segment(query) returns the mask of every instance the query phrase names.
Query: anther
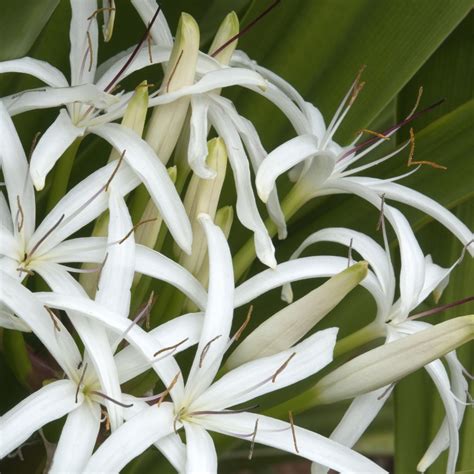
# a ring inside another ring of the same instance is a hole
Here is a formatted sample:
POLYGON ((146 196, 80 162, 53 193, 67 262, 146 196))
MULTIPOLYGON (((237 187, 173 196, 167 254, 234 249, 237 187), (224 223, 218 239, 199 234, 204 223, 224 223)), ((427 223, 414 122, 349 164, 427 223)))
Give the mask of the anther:
POLYGON ((20 197, 21 196, 17 195, 17 208, 18 208, 15 219, 17 226, 17 232, 21 232, 22 229, 24 224, 24 213, 23 209, 21 205, 20 197))
POLYGON ((106 431, 110 431, 110 427, 111 427, 110 423, 110 419, 108 413, 105 409, 102 408, 101 411, 103 418, 99 421, 102 422, 100 423, 105 422, 105 427, 106 431))
POLYGON ((52 233, 53 232, 58 228, 64 219, 66 214, 62 214, 60 218, 58 220, 44 235, 33 247, 27 257, 30 258, 40 246, 52 233))
POLYGON ((178 58, 173 68, 169 78, 167 82, 166 88, 166 92, 169 92, 169 88, 172 80, 176 72, 178 66, 182 58, 184 51, 185 50, 181 50, 178 58))
POLYGON ((385 217, 384 213, 385 199, 385 194, 381 194, 381 204, 379 217, 376 228, 376 231, 379 231, 380 229, 385 230, 385 217))
POLYGON ((415 135, 413 129, 414 128, 410 128, 410 149, 408 161, 407 166, 409 167, 413 165, 427 165, 437 169, 441 169, 445 170, 448 168, 444 166, 431 161, 421 160, 422 161, 417 161, 413 160, 415 148, 415 135))
POLYGON ((255 422, 254 429, 252 434, 250 450, 248 457, 248 460, 251 460, 253 456, 254 447, 255 443, 255 440, 258 428, 259 419, 257 418, 255 422))
POLYGON ((383 134, 379 132, 370 130, 371 129, 362 129, 358 131, 357 130, 356 134, 366 133, 385 140, 389 141, 390 139, 390 137, 383 134))
POLYGON ((271 379, 272 383, 275 383, 277 376, 284 370, 285 370, 291 360, 296 354, 296 352, 293 352, 289 357, 276 371, 273 375, 271 379))
POLYGON ((202 368, 202 365, 205 357, 210 348, 211 344, 215 341, 221 337, 221 335, 218 335, 209 341, 204 347, 201 353, 199 363, 199 368, 202 368))
POLYGON ((351 265, 353 260, 352 255, 353 242, 353 238, 351 238, 350 241, 348 251, 348 263, 347 267, 348 269, 351 265))
POLYGON ((151 218, 139 222, 133 226, 130 230, 122 239, 115 243, 117 243, 120 245, 128 239, 134 232, 137 228, 145 224, 156 221, 158 219, 156 218, 151 218))
POLYGON ((40 131, 38 131, 34 136, 30 148, 27 159, 28 163, 30 162, 33 152, 36 147, 38 140, 42 132, 40 131))
POLYGON ((44 305, 44 307, 50 316, 54 326, 55 330, 59 331, 60 333, 61 329, 58 323, 59 318, 51 308, 46 305, 44 305))
POLYGON ((103 7, 95 10, 95 11, 86 19, 90 21, 91 20, 100 13, 105 11, 112 12, 116 10, 116 8, 112 7, 103 7))
POLYGON ((179 346, 183 344, 189 340, 189 337, 186 337, 186 338, 171 346, 166 347, 159 350, 155 353, 154 352, 153 357, 156 357, 163 352, 172 351, 174 352, 179 346))
POLYGON ((124 408, 130 408, 134 405, 132 404, 134 403, 126 404, 115 399, 101 392, 97 391, 91 391, 90 393, 101 397, 115 404, 124 408))
POLYGON ((263 18, 280 3, 281 0, 276 0, 271 4, 269 6, 244 28, 239 32, 233 36, 214 51, 210 55, 211 57, 215 57, 228 46, 245 34, 258 22, 263 18))
POLYGON ((85 375, 88 365, 87 363, 86 363, 83 368, 79 381, 77 387, 75 395, 75 402, 77 405, 78 401, 78 397, 80 389, 80 388, 84 380, 85 375))
POLYGON ((408 114, 407 118, 411 117, 416 111, 419 105, 421 98, 423 94, 423 86, 420 86, 418 92, 417 98, 414 106, 410 113, 408 114))
POLYGON ((297 444, 295 427, 293 417, 292 411, 289 411, 288 413, 291 429, 294 447, 296 453, 299 453, 299 450, 297 444))
POLYGON ((161 404, 168 394, 170 394, 171 391, 177 382, 181 372, 179 371, 174 377, 171 382, 169 386, 166 389, 161 395, 157 402, 157 407, 159 408, 161 404))
POLYGON ((231 337, 231 342, 238 341, 250 321, 253 311, 253 305, 250 305, 245 321, 243 323, 232 338, 231 337))
POLYGON ((147 36, 147 43, 149 60, 150 64, 153 64, 152 49, 152 40, 150 32, 147 36))

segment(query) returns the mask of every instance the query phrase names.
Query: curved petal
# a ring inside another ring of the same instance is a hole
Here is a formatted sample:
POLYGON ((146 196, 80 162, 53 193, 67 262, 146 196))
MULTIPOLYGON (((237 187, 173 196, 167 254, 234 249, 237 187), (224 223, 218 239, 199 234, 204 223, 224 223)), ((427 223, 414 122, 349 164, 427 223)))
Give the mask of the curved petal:
POLYGON ((91 132, 104 138, 120 153, 124 153, 124 159, 139 177, 146 187, 175 240, 180 247, 187 253, 191 252, 192 237, 191 226, 183 205, 165 167, 158 158, 149 145, 131 130, 116 124, 106 124, 92 128, 91 132))
POLYGON ((338 328, 332 328, 316 333, 289 349, 270 356, 248 362, 227 373, 216 382, 192 404, 192 410, 219 410, 231 407, 296 383, 316 373, 333 360, 333 351, 336 341, 338 328))
POLYGON ((76 138, 80 137, 84 134, 85 129, 81 127, 76 127, 72 122, 66 110, 62 109, 57 118, 40 139, 31 156, 30 169, 31 178, 36 189, 40 190, 44 188, 46 176, 61 156, 76 138))
POLYGON ((387 472, 368 459, 352 450, 316 433, 293 425, 294 438, 292 434, 292 426, 288 423, 261 415, 246 412, 232 415, 209 415, 200 423, 207 429, 228 435, 242 438, 251 441, 253 437, 255 442, 296 454, 300 456, 328 467, 340 472, 379 473, 387 472), (257 418, 258 424, 255 432, 257 418))
POLYGON ((71 380, 61 380, 50 383, 23 400, 0 418, 1 437, 2 441, 0 445, 0 459, 22 444, 25 441, 36 431, 48 423, 61 417, 77 408, 83 401, 83 394, 79 393, 76 400, 76 386, 71 380))
POLYGON ((227 241, 221 229, 215 225, 207 214, 200 214, 198 218, 203 227, 207 239, 209 262, 209 281, 208 300, 201 334, 196 354, 188 378, 186 386, 186 395, 193 398, 203 392, 212 382, 218 370, 229 340, 229 333, 232 325, 233 309, 234 281, 232 259, 227 241))
POLYGON ((289 170, 294 166, 315 155, 319 151, 317 139, 314 135, 300 135, 279 146, 268 155, 259 168, 256 177, 256 185, 259 197, 263 202, 267 202, 270 192, 274 189, 276 180, 280 175, 289 170))
POLYGON ((26 240, 32 235, 35 225, 35 212, 36 210, 34 192, 32 184, 28 174, 28 165, 26 157, 14 125, 1 99, 0 101, 0 135, 2 138, 2 145, 0 153, 0 160, 7 191, 9 204, 11 215, 11 220, 14 224, 14 232, 17 234, 22 234, 26 240))
MULTIPOLYGON (((171 347, 181 342, 173 352, 173 354, 181 352, 198 343, 201 332, 203 321, 203 313, 192 313, 177 317, 157 327, 148 333, 151 338, 155 338, 165 347, 171 347)), ((120 383, 124 383, 147 370, 151 367, 150 361, 148 360, 139 352, 133 346, 129 345, 115 355, 115 359, 120 383)))
POLYGON ((99 404, 93 403, 87 403, 87 402, 70 412, 61 433, 59 441, 55 451, 51 467, 48 473, 60 474, 66 472, 71 473, 82 473, 86 464, 91 456, 99 433, 101 413, 99 404))
POLYGON ((214 443, 211 437, 203 427, 193 423, 184 423, 184 427, 186 434, 186 465, 185 472, 190 474, 209 473, 217 473, 217 455, 214 443))
POLYGON ((273 244, 263 221, 259 213, 252 188, 250 172, 248 161, 239 136, 232 123, 225 113, 218 107, 210 107, 209 112, 211 121, 218 134, 223 138, 226 145, 230 163, 233 171, 237 196, 236 210, 240 221, 245 227, 254 232, 254 239, 257 256, 264 264, 272 268, 276 266, 273 244))
POLYGON ((136 245, 136 257, 135 268, 136 272, 144 274, 171 284, 183 292, 189 298, 201 309, 205 309, 207 302, 207 293, 197 279, 183 267, 173 261, 167 257, 156 251, 147 247, 140 245, 136 245))
POLYGON ((29 57, 23 57, 23 58, 0 62, 0 73, 21 73, 31 75, 52 87, 66 87, 70 85, 67 80, 60 70, 46 62, 29 57))
POLYGON ((158 408, 155 404, 143 410, 126 422, 107 439, 101 445, 93 455, 84 470, 84 472, 118 472, 133 459, 138 456, 154 443, 173 432, 174 413, 173 404, 164 402, 158 408))

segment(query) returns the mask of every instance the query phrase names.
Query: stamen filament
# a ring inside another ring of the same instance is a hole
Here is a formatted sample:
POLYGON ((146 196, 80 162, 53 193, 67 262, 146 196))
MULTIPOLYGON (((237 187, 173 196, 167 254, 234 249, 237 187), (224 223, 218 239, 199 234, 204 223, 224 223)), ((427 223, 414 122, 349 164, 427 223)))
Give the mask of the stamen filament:
POLYGON ((158 219, 156 218, 151 218, 139 222, 133 226, 130 230, 122 239, 115 243, 117 243, 120 245, 130 237, 134 232, 137 228, 145 224, 156 221, 158 219))
POLYGON ((384 214, 385 198, 385 193, 381 195, 381 202, 380 213, 376 228, 376 231, 379 231, 381 228, 384 232, 385 230, 385 218, 384 214))
POLYGON ((26 255, 26 258, 31 258, 32 256, 42 243, 46 240, 49 235, 56 230, 64 219, 66 214, 62 214, 60 218, 58 220, 44 235, 38 242, 34 245, 29 254, 26 255))
POLYGON ((175 351, 178 347, 190 339, 187 336, 186 338, 175 344, 171 346, 166 347, 157 351, 157 352, 153 354, 153 357, 156 357, 161 353, 169 351, 175 351))
POLYGON ((177 382, 178 379, 181 373, 180 370, 174 377, 170 384, 166 389, 161 395, 159 399, 158 398, 157 407, 159 408, 161 404, 165 398, 171 391, 177 382))
POLYGON ((85 375, 88 365, 88 363, 86 363, 83 368, 79 381, 77 387, 75 395, 75 402, 77 405, 78 401, 78 397, 80 389, 81 386, 84 380, 85 375))
POLYGON ((202 365, 205 357, 212 343, 221 337, 221 335, 218 335, 209 341, 204 347, 200 356, 199 364, 199 368, 202 368, 202 365))
POLYGON ((124 403, 114 399, 111 397, 101 392, 95 390, 90 392, 92 394, 102 397, 107 400, 112 402, 124 408, 129 408, 133 406, 133 403, 127 404, 124 403))
POLYGON ((251 460, 253 456, 254 447, 255 443, 255 440, 258 428, 259 419, 257 418, 255 422, 254 430, 252 434, 251 444, 250 451, 248 456, 248 460, 251 460))
POLYGON ((22 229, 24 224, 24 213, 23 209, 21 205, 20 197, 21 196, 17 195, 17 205, 18 209, 15 218, 17 226, 17 232, 21 232, 22 229))
POLYGON ((449 303, 418 313, 407 318, 408 320, 412 320, 417 319, 439 313, 451 308, 473 301, 474 301, 474 295, 449 303))
POLYGON ((293 352, 289 357, 277 370, 273 375, 271 379, 272 383, 275 383, 277 377, 288 365, 291 360, 296 354, 296 352, 293 352))
POLYGON ((178 58, 175 64, 171 73, 168 81, 167 82, 166 88, 166 92, 169 92, 169 88, 172 80, 176 72, 178 66, 182 58, 184 51, 185 50, 181 50, 178 58))
POLYGON ((250 410, 260 407, 258 406, 260 405, 256 404, 251 406, 240 409, 234 409, 214 410, 200 411, 196 411, 189 414, 193 416, 206 415, 216 415, 237 414, 247 412, 250 410))
POLYGON ((46 305, 44 305, 44 307, 50 316, 54 325, 55 331, 56 329, 59 333, 61 330, 61 329, 57 321, 59 318, 52 309, 46 305))
POLYGON ((291 429, 294 447, 296 453, 299 453, 299 450, 297 445, 296 434, 293 417, 292 411, 289 411, 288 413, 291 429))
POLYGON ((253 305, 250 305, 245 321, 243 323, 232 338, 230 342, 238 341, 242 334, 245 329, 250 321, 253 311, 253 305))

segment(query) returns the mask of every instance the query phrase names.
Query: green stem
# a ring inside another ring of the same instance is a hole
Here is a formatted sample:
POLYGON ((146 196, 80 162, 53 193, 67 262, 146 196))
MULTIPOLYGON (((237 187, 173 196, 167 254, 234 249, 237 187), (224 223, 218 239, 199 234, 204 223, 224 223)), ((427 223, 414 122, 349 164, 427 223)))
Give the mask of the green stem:
POLYGON ((14 330, 4 329, 2 342, 6 361, 18 381, 25 387, 29 388, 28 379, 31 374, 32 368, 31 363, 29 359, 25 341, 24 340, 23 333, 14 330))
MULTIPOLYGON (((241 248, 234 257, 233 261, 235 282, 237 282, 251 266, 256 257, 254 241, 252 236, 241 248)), ((292 188, 283 201, 281 206, 287 222, 307 201, 306 193, 302 192, 302 188, 296 184, 292 188)), ((274 223, 269 218, 264 222, 271 238, 277 234, 277 229, 274 223)))
POLYGON ((66 193, 72 169, 82 138, 77 138, 65 151, 55 167, 53 173, 52 185, 48 193, 47 212, 49 212, 59 201, 66 193))

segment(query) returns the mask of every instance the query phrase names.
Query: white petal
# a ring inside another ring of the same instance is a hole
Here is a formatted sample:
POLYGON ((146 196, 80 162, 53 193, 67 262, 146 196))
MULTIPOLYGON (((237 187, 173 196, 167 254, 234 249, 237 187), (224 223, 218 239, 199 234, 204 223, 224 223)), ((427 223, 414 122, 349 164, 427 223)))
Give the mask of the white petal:
POLYGON ((136 245, 136 271, 162 281, 168 282, 180 290, 197 305, 201 309, 205 309, 207 302, 207 294, 203 287, 195 277, 184 268, 167 257, 158 252, 141 245, 136 245))
POLYGON ((28 164, 24 151, 13 123, 1 100, 0 101, 0 135, 2 138, 2 146, 0 152, 0 160, 7 191, 11 215, 11 219, 18 234, 18 226, 22 227, 21 231, 27 239, 31 236, 34 230, 35 222, 35 200, 33 187, 28 175, 28 164), (20 202, 21 210, 19 212, 18 200, 20 202))
POLYGON ((164 166, 148 144, 132 131, 117 124, 105 124, 94 128, 90 131, 100 136, 106 140, 120 153, 125 152, 124 159, 140 178, 146 187, 178 245, 187 253, 191 252, 192 236, 190 223, 179 196, 164 166))
POLYGON ((76 127, 72 122, 66 110, 62 109, 54 123, 47 129, 38 142, 32 154, 30 165, 30 175, 36 189, 40 190, 44 188, 45 178, 60 157, 73 142, 77 138, 84 134, 85 129, 80 127, 76 127))
MULTIPOLYGON (((365 178, 362 182, 363 185, 370 185, 370 187, 380 192, 385 194, 386 199, 392 199, 416 208, 432 217, 443 225, 449 230, 465 245, 472 241, 473 237, 472 231, 447 209, 432 199, 425 195, 400 184, 394 183, 380 183, 379 180, 365 178)), ((474 257, 474 245, 469 246, 469 251, 474 257)), ((353 181, 359 181, 356 177, 353 181)))
MULTIPOLYGON (((150 337, 157 339, 158 343, 164 345, 164 347, 170 347, 184 340, 176 349, 173 354, 183 351, 192 346, 198 343, 201 332, 203 320, 203 313, 192 313, 177 317, 157 327, 148 333, 150 337)), ((129 345, 119 352, 115 357, 115 363, 117 367, 120 382, 123 383, 148 370, 151 366, 150 362, 139 352, 133 346, 129 345)))
POLYGON ((0 303, 0 327, 8 329, 21 331, 26 332, 31 332, 31 329, 28 324, 21 319, 13 315, 13 313, 2 303, 0 303))
POLYGON ((0 448, 0 458, 2 458, 25 441, 37 430, 41 428, 48 423, 61 417, 73 410, 83 402, 83 395, 79 392, 76 403, 76 386, 71 380, 60 380, 47 385, 23 400, 0 418, 1 437, 2 441, 0 448))
POLYGON ((72 18, 71 18, 69 34, 70 42, 70 51, 71 85, 94 83, 94 79, 97 61, 98 47, 98 36, 97 15, 94 14, 97 9, 97 0, 71 0, 72 18))
POLYGON ((204 179, 210 179, 215 177, 216 173, 206 165, 206 158, 208 154, 207 137, 209 128, 207 118, 209 103, 199 95, 196 95, 191 98, 191 105, 190 132, 188 148, 188 161, 191 168, 198 176, 204 179))
POLYGON ((217 107, 211 107, 209 110, 211 121, 218 134, 223 138, 226 144, 229 160, 233 171, 237 196, 236 210, 240 221, 245 227, 254 232, 254 237, 256 252, 259 259, 266 265, 272 268, 276 266, 276 262, 274 254, 274 248, 270 237, 259 213, 252 188, 250 172, 248 161, 239 136, 232 123, 225 113, 217 107))
POLYGON ((52 87, 67 87, 69 84, 62 72, 45 61, 41 61, 30 57, 23 57, 23 58, 0 62, 0 73, 9 73, 13 72, 18 73, 28 74, 33 76, 52 87))
POLYGON ((19 243, 18 239, 6 228, 2 225, 0 225, 0 255, 8 257, 18 262, 23 259, 22 251, 22 247, 21 239, 19 243))
POLYGON ((101 269, 95 301, 106 305, 113 311, 124 318, 128 318, 130 307, 130 291, 135 271, 135 241, 133 233, 123 242, 120 241, 129 233, 133 226, 131 218, 123 197, 115 191, 112 182, 109 194, 109 215, 107 259, 101 269))
POLYGON ((221 229, 213 223, 210 217, 205 214, 200 214, 199 219, 204 229, 207 238, 209 262, 209 281, 208 300, 201 334, 198 346, 186 387, 186 393, 191 397, 196 396, 209 386, 217 372, 229 339, 229 333, 232 325, 233 309, 234 281, 232 259, 227 241, 221 229))
POLYGON ((264 89, 268 83, 260 75, 252 71, 240 68, 232 68, 228 67, 218 70, 209 72, 193 85, 182 87, 175 91, 161 94, 150 99, 149 105, 154 106, 169 103, 181 98, 189 95, 206 93, 213 90, 236 85, 245 86, 243 87, 254 86, 264 89))
MULTIPOLYGON (((172 47, 173 43, 171 32, 163 12, 160 11, 150 31, 152 37, 155 44, 162 46, 172 47)), ((145 25, 148 26, 152 19, 158 8, 158 3, 154 0, 132 0, 132 3, 142 19, 145 25)))
MULTIPOLYGON (((11 233, 13 233, 13 222, 11 214, 5 197, 2 191, 0 194, 0 224, 4 227, 11 233)), ((1 166, 1 160, 0 163, 1 166)))
POLYGON ((107 472, 109 473, 118 472, 132 460, 146 450, 149 446, 173 432, 174 411, 172 403, 162 403, 159 408, 155 405, 149 407, 140 412, 125 423, 105 441, 101 445, 94 454, 85 468, 84 472, 107 472))
POLYGON ((68 263, 75 262, 86 263, 101 262, 104 260, 107 246, 107 239, 103 237, 80 237, 61 242, 47 253, 47 257, 48 261, 58 263, 68 263))
POLYGON ((320 435, 294 425, 296 443, 299 452, 296 452, 290 423, 285 422, 261 415, 246 412, 232 415, 208 415, 202 423, 207 429, 242 438, 251 441, 255 428, 255 423, 258 418, 258 424, 254 442, 279 449, 295 454, 333 469, 340 472, 379 473, 385 473, 385 471, 370 460, 350 449, 320 435))
POLYGON ((430 293, 434 292, 438 294, 437 299, 441 296, 442 290, 440 292, 440 288, 444 289, 444 288, 449 282, 449 276, 451 272, 460 262, 458 259, 450 268, 445 268, 438 265, 434 264, 430 255, 425 256, 425 276, 423 288, 420 293, 418 299, 418 305, 428 297, 430 293))
POLYGON ((228 408, 253 399, 257 397, 280 389, 298 382, 316 373, 333 360, 333 351, 336 340, 338 328, 331 328, 326 330, 317 332, 300 343, 289 349, 270 356, 248 362, 227 373, 215 383, 192 404, 193 410, 218 410, 228 408), (289 360, 288 365, 277 375, 277 371, 289 360))
POLYGON ((301 135, 284 143, 271 152, 263 162, 258 170, 256 178, 256 185, 259 196, 265 203, 268 199, 269 195, 275 186, 276 179, 282 174, 292 168, 292 167, 318 153, 317 138, 313 135, 301 135))
POLYGON ((186 466, 185 472, 190 474, 209 473, 217 473, 217 455, 213 440, 204 428, 194 423, 184 423, 184 426, 186 434, 186 466))
POLYGON ((101 414, 99 405, 95 403, 85 403, 69 413, 54 454, 52 465, 49 472, 60 474, 66 472, 71 473, 82 473, 85 466, 92 454, 97 438, 99 431, 101 414))

